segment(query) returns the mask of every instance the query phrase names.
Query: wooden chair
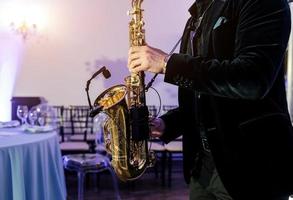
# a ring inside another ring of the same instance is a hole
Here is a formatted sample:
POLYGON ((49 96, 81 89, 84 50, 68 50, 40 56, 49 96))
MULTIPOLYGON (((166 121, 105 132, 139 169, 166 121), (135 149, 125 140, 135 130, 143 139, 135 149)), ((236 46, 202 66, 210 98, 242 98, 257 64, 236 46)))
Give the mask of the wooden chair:
POLYGON ((160 170, 161 180, 161 185, 164 186, 165 186, 165 178, 166 160, 166 149, 163 143, 158 139, 153 139, 148 142, 149 151, 155 152, 156 158, 157 159, 154 168, 154 170, 156 178, 159 176, 159 172, 160 170), (159 171, 158 169, 159 167, 159 171))
POLYGON ((183 150, 182 145, 182 137, 180 137, 175 140, 170 142, 170 143, 164 145, 167 153, 168 172, 168 186, 170 187, 172 183, 172 175, 173 163, 176 158, 182 159, 183 150))
MULTIPOLYGON (((167 144, 165 144, 165 148, 167 153, 168 173, 168 186, 171 186, 172 180, 172 173, 173 163, 174 159, 177 158, 181 159, 182 157, 183 150, 182 147, 182 136, 181 136, 176 139, 177 140, 172 141, 167 144), (176 155, 176 157, 174 156, 176 155)), ((163 105, 163 109, 162 109, 164 113, 168 112, 169 110, 177 108, 179 106, 173 105, 163 105)))
MULTIPOLYGON (((150 151, 154 151, 156 155, 157 160, 155 164, 154 169, 156 177, 158 177, 160 171, 161 179, 161 183, 163 187, 165 184, 165 180, 166 156, 166 150, 164 145, 162 141, 157 138, 150 138, 149 141, 148 146, 150 151)), ((154 105, 148 105, 148 108, 150 117, 158 117, 158 113, 159 114, 156 106, 154 105)))
POLYGON ((93 132, 93 118, 89 117, 89 114, 90 110, 89 106, 70 106, 71 124, 71 128, 72 136, 70 136, 70 140, 75 141, 94 141, 95 139, 95 135, 93 132))
POLYGON ((157 117, 158 113, 158 111, 155 105, 149 105, 147 106, 148 108, 150 118, 151 117, 157 117))
POLYGON ((173 105, 163 105, 162 108, 162 112, 165 113, 169 111, 170 110, 177 108, 179 106, 173 105))
POLYGON ((72 111, 70 107, 60 106, 53 106, 54 111, 55 110, 57 118, 59 130, 60 140, 60 148, 63 155, 65 154, 72 153, 87 153, 91 152, 90 146, 86 140, 74 141, 70 140, 70 139, 74 134, 72 130, 73 130, 73 124, 72 111))
POLYGON ((59 142, 63 142, 64 140, 64 135, 61 135, 60 130, 60 128, 63 122, 63 116, 64 106, 60 105, 61 106, 57 105, 56 105, 52 106, 52 107, 55 113, 56 118, 57 126, 59 133, 59 142))

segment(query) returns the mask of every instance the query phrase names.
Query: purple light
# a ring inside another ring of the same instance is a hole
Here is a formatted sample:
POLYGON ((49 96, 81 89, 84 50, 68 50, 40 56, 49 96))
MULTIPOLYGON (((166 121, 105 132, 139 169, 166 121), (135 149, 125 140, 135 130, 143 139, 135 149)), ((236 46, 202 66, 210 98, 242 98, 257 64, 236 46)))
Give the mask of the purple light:
POLYGON ((12 97, 15 83, 22 59, 23 53, 23 44, 22 40, 18 37, 12 36, 9 34, 2 34, 0 37, 0 44, 1 42, 0 51, 0 121, 6 121, 11 120, 11 103, 10 101, 12 97))

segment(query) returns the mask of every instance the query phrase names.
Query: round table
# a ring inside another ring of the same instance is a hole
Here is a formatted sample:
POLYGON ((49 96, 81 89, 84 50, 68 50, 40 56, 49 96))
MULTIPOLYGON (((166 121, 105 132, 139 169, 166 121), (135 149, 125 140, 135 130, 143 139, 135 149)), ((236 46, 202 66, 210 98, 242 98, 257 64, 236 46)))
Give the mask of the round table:
POLYGON ((11 128, 7 129, 0 129, 0 199, 7 200, 66 200, 66 187, 59 143, 58 135, 55 131, 43 133, 30 133, 22 131, 21 128, 11 128))

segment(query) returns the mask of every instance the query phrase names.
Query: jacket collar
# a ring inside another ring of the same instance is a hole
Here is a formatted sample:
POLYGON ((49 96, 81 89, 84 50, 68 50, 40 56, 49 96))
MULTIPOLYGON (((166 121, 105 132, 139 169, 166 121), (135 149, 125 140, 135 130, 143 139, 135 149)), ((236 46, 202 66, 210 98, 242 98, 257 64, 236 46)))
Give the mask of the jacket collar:
POLYGON ((201 15, 204 11, 205 10, 207 9, 213 0, 196 0, 193 4, 189 9, 190 14, 194 17, 199 17, 199 15, 201 15))
MULTIPOLYGON (((198 10, 198 6, 197 4, 202 2, 207 0, 196 0, 191 6, 188 10, 192 17, 193 16, 197 16, 199 11, 198 10)), ((228 0, 213 0, 215 1, 219 1, 223 3, 227 1, 228 0)))
POLYGON ((192 16, 196 16, 198 11, 197 10, 197 4, 196 6, 197 1, 196 0, 188 10, 189 12, 192 16))

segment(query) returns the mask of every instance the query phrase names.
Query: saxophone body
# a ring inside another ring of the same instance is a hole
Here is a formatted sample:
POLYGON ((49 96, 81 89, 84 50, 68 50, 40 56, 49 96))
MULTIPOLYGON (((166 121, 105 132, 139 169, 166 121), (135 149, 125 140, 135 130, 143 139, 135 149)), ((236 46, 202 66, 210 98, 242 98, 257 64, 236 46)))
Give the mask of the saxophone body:
MULTIPOLYGON (((146 105, 145 94, 144 72, 136 73, 125 78, 125 85, 122 84, 111 87, 98 96, 93 106, 103 106, 103 112, 107 114, 108 117, 103 126, 105 143, 107 152, 112 156, 111 164, 119 179, 124 181, 137 179, 145 172, 146 168, 153 165, 155 160, 154 153, 148 151, 149 128, 148 121, 148 109, 146 105)), ((145 44, 145 33, 143 28, 144 22, 143 23, 141 4, 143 0, 132 0, 132 10, 128 13, 133 17, 129 23, 129 32, 130 46, 141 46, 145 44)))

